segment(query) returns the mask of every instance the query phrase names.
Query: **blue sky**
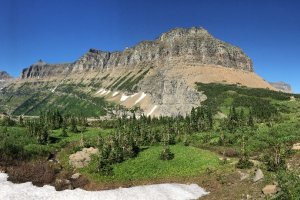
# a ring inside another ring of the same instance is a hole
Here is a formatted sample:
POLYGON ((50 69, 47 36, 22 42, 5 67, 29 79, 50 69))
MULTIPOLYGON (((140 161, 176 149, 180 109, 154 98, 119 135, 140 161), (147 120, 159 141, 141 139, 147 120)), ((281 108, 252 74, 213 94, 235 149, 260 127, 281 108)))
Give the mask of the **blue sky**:
POLYGON ((21 70, 40 59, 50 63, 72 62, 77 59, 91 48, 95 48, 103 50, 122 50, 126 47, 132 46, 142 40, 150 40, 156 38, 163 32, 175 27, 182 27, 201 26, 205 28, 213 35, 218 38, 242 48, 250 57, 253 61, 256 72, 265 79, 269 81, 284 81, 291 84, 295 92, 300 93, 300 68, 299 64, 300 50, 300 1, 294 0, 188 0, 177 1, 173 0, 75 0, 0 0, 0 70, 5 70, 17 77, 21 70))

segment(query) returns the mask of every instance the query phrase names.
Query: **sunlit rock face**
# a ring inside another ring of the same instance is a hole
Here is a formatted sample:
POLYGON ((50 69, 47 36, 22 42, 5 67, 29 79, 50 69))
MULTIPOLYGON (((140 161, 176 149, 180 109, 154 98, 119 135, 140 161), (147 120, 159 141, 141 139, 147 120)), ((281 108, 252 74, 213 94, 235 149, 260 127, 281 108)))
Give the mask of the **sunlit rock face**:
POLYGON ((21 77, 24 78, 51 76, 64 73, 73 73, 108 68, 126 67, 130 68, 143 63, 156 63, 158 67, 164 68, 170 61, 180 58, 181 61, 200 64, 210 64, 249 71, 253 71, 253 67, 251 59, 239 48, 222 41, 215 38, 206 30, 202 28, 195 27, 187 29, 181 28, 176 28, 168 32, 164 33, 158 38, 152 41, 143 41, 132 47, 128 48, 121 52, 111 52, 91 49, 79 59, 73 63, 61 64, 47 64, 41 60, 27 68, 23 70, 21 77))

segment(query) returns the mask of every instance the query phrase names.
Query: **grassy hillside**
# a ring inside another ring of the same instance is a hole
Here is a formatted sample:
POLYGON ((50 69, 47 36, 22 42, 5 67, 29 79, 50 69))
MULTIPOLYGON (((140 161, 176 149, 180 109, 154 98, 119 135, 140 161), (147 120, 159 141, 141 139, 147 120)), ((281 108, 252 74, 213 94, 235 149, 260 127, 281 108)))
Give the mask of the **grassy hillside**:
POLYGON ((13 85, 5 89, 0 97, 0 112, 8 112, 14 115, 31 115, 35 116, 39 115, 39 113, 48 109, 58 109, 64 113, 70 113, 76 115, 83 115, 89 117, 97 117, 106 114, 106 109, 113 105, 106 101, 101 97, 93 97, 93 93, 88 89, 87 85, 81 84, 62 84, 55 88, 55 90, 53 93, 54 86, 50 87, 45 83, 37 85, 34 83, 25 83, 19 87, 13 87, 13 85))
MULTIPOLYGON (((261 190, 264 185, 278 182, 282 190, 274 196, 278 199, 299 199, 300 183, 298 176, 300 172, 299 153, 291 149, 294 143, 300 142, 300 100, 299 95, 288 94, 262 89, 251 89, 233 85, 207 84, 197 83, 197 89, 204 92, 208 98, 201 107, 193 109, 188 116, 167 117, 153 118, 144 116, 138 119, 135 117, 110 120, 101 120, 91 123, 87 123, 86 119, 71 109, 79 109, 91 113, 83 104, 78 105, 61 95, 49 94, 44 101, 40 99, 42 95, 32 95, 17 111, 30 113, 33 104, 37 103, 35 107, 40 109, 50 106, 52 101, 54 107, 36 119, 13 121, 8 116, 0 120, 0 162, 7 164, 16 158, 25 162, 32 162, 40 159, 45 161, 54 151, 59 162, 59 176, 64 176, 67 180, 75 172, 80 172, 90 183, 85 183, 87 188, 109 188, 161 182, 195 182, 206 186, 212 193, 210 197, 220 198, 226 192, 236 196, 232 199, 240 199, 241 195, 250 194, 256 199, 262 199, 261 190), (85 168, 75 169, 69 163, 69 156, 86 147, 99 148, 99 154, 94 156, 89 164, 85 168), (256 168, 262 169, 266 177, 261 182, 253 184, 252 177, 256 168), (240 180, 240 172, 248 174, 250 178, 240 180), (60 107, 63 113, 52 109, 60 107), (74 113, 68 116, 63 112, 74 113), (208 180, 208 185, 204 180, 208 180)), ((84 102, 98 102, 89 95, 84 84, 80 85, 65 84, 55 89, 58 94, 73 94, 66 97, 71 96, 84 102)), ((28 92, 24 86, 19 95, 13 94, 11 99, 16 100, 28 92)), ((100 100, 98 105, 102 105, 100 100)))

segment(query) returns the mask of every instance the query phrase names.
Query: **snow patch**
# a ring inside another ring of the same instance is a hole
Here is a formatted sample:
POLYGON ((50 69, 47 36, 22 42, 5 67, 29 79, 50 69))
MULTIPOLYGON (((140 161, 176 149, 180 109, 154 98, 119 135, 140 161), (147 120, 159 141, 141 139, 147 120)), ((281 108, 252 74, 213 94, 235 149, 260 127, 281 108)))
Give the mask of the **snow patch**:
POLYGON ((54 93, 57 88, 59 85, 58 85, 52 89, 51 92, 54 93))
POLYGON ((121 188, 112 190, 94 191, 86 191, 81 189, 58 191, 56 191, 54 187, 50 186, 37 187, 28 182, 27 183, 17 184, 7 181, 7 174, 3 173, 0 173, 0 199, 19 200, 19 199, 42 200, 100 200, 116 200, 120 199, 125 200, 154 200, 158 199, 163 200, 178 200, 197 199, 203 196, 209 194, 204 189, 200 187, 196 184, 160 184, 154 185, 140 186, 128 188, 121 188))
POLYGON ((100 94, 101 96, 105 96, 109 94, 111 91, 110 90, 106 90, 102 88, 103 89, 101 89, 97 92, 94 94, 100 94))
POLYGON ((112 91, 108 90, 107 89, 106 93, 103 94, 106 95, 107 95, 112 91))
POLYGON ((139 98, 139 99, 136 100, 134 105, 138 103, 146 97, 146 94, 143 92, 139 98))
POLYGON ((124 94, 122 94, 120 101, 122 102, 128 99, 130 96, 128 96, 124 94))
POLYGON ((119 94, 118 90, 117 92, 114 92, 112 96, 113 97, 114 97, 119 94))
POLYGON ((135 93, 130 96, 131 98, 137 95, 139 93, 135 93))
POLYGON ((100 93, 104 90, 106 90, 102 88, 95 93, 95 94, 99 94, 100 93))
POLYGON ((154 106, 151 110, 147 115, 148 116, 149 116, 156 110, 157 106, 158 105, 154 105, 154 106))

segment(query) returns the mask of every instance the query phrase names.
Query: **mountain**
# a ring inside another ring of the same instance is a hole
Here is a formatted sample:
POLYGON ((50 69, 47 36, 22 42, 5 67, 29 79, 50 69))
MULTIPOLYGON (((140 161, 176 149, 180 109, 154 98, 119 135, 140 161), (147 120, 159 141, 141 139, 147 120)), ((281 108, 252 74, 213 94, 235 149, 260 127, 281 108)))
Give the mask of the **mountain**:
POLYGON ((270 82, 270 83, 272 86, 280 91, 287 93, 292 93, 292 88, 288 83, 282 82, 270 82))
POLYGON ((37 107, 50 106, 64 108, 73 102, 79 106, 80 102, 93 111, 96 115, 106 113, 107 108, 101 110, 104 101, 115 104, 121 105, 127 108, 139 108, 147 115, 165 115, 169 116, 188 113, 192 108, 200 105, 206 98, 205 94, 195 89, 195 82, 210 83, 236 84, 249 87, 274 89, 270 84, 266 82, 254 72, 252 61, 240 48, 214 38, 208 31, 202 28, 193 27, 188 29, 178 28, 169 31, 152 41, 144 41, 122 51, 111 52, 91 49, 84 55, 73 63, 57 64, 49 64, 41 60, 23 70, 20 77, 10 89, 16 93, 16 103, 9 108, 12 113, 19 114, 36 114, 37 107), (94 99, 101 99, 101 106, 98 101, 94 99), (33 91, 37 94, 33 95, 29 91, 33 91), (68 97, 62 99, 64 95, 68 97))
POLYGON ((2 90, 2 88, 6 86, 12 79, 12 77, 5 71, 0 71, 0 90, 2 90))

